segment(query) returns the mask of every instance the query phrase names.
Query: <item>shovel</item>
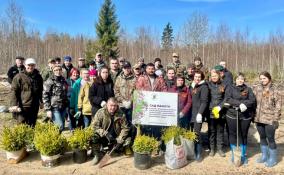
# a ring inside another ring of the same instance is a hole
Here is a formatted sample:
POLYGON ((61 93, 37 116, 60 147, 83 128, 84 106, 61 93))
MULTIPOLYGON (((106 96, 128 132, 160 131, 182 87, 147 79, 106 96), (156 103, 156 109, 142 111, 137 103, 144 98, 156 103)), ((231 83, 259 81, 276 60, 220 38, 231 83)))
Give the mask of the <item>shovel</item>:
POLYGON ((234 152, 234 163, 236 167, 239 167, 241 164, 241 150, 239 144, 239 110, 238 112, 239 108, 235 108, 235 109, 237 112, 237 146, 235 151, 234 152))
POLYGON ((101 168, 105 166, 105 164, 106 166, 108 162, 111 158, 111 155, 113 151, 117 148, 117 145, 115 145, 110 152, 105 154, 105 155, 101 160, 99 163, 98 167, 101 168))

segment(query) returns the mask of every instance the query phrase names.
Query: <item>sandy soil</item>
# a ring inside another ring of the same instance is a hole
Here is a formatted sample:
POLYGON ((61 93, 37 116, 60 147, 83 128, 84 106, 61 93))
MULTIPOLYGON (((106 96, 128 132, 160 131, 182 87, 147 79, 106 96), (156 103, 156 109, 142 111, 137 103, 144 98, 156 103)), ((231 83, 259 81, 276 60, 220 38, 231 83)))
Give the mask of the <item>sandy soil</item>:
MULTIPOLYGON (((91 165, 91 157, 86 163, 78 164, 73 163, 72 156, 72 152, 65 153, 60 159, 60 165, 56 167, 50 168, 43 167, 41 164, 40 156, 38 152, 30 152, 28 156, 21 162, 17 164, 8 164, 6 161, 6 155, 4 150, 0 150, 0 174, 6 175, 9 174, 25 174, 29 175, 34 174, 77 174, 81 175, 88 174, 158 174, 234 174, 284 174, 284 123, 282 119, 280 128, 277 132, 277 136, 278 150, 279 154, 278 158, 280 162, 274 168, 267 168, 262 164, 256 164, 255 161, 259 155, 258 136, 254 126, 252 125, 249 132, 249 144, 248 150, 249 162, 248 166, 244 166, 237 168, 229 163, 230 153, 228 149, 227 150, 225 159, 221 157, 217 154, 213 157, 209 157, 207 152, 203 150, 203 160, 200 164, 192 160, 186 167, 176 170, 170 170, 165 165, 163 156, 153 158, 153 163, 151 168, 147 170, 139 170, 134 167, 134 163, 133 157, 120 156, 116 156, 111 159, 109 165, 100 169, 96 166, 91 165)), ((0 105, 8 105, 9 95, 9 90, 1 85, 0 87, 0 105)), ((13 125, 14 122, 10 114, 2 114, 0 116, 0 129, 5 125, 13 125)), ((206 131, 206 125, 204 125, 203 130, 206 131)))

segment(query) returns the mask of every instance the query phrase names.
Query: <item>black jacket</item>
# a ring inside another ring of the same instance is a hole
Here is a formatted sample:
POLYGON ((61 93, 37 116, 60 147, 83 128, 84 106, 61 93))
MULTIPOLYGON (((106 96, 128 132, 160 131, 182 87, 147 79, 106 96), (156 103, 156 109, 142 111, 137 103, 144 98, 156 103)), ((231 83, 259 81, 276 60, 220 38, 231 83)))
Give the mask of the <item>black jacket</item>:
POLYGON ((245 84, 241 86, 236 86, 235 84, 230 86, 229 85, 226 89, 225 94, 225 103, 231 104, 227 111, 226 116, 232 118, 236 118, 238 113, 239 118, 242 119, 247 119, 251 118, 253 113, 255 110, 256 103, 256 99, 254 94, 251 88, 246 85, 245 84), (247 108, 247 110, 243 112, 240 111, 240 109, 236 110, 236 108, 240 108, 239 107, 242 102, 247 108))
POLYGON ((70 77, 70 71, 72 70, 73 66, 71 63, 69 67, 65 66, 65 64, 63 64, 62 66, 62 70, 63 68, 66 72, 66 75, 64 75, 64 78, 67 79, 70 77), (65 76, 66 76, 66 77, 65 78, 65 76))
POLYGON ((13 79, 15 76, 16 75, 20 72, 22 72, 26 69, 25 68, 23 64, 22 66, 18 68, 17 65, 13 65, 15 66, 10 67, 10 69, 9 69, 7 74, 8 78, 8 82, 11 84, 13 79))
POLYGON ((107 81, 108 82, 104 82, 99 80, 92 84, 92 85, 89 90, 89 100, 92 106, 92 114, 95 115, 99 108, 100 109, 101 107, 101 102, 103 101, 107 102, 107 101, 110 97, 114 97, 114 95, 113 86, 114 86, 112 81, 110 77, 109 77, 107 81))
POLYGON ((208 117, 208 112, 209 112, 208 108, 209 96, 209 91, 207 83, 204 81, 201 82, 193 87, 191 87, 192 99, 192 114, 191 123, 197 122, 196 121, 196 117, 199 112, 202 116, 204 120, 205 117, 208 117))
MULTIPOLYGON (((210 81, 209 83, 208 81, 208 85, 210 96, 209 110, 212 111, 213 107, 218 106, 222 107, 221 108, 222 113, 223 115, 225 110, 223 109, 225 93, 226 86, 221 82, 219 82, 215 83, 210 81)), ((210 112, 210 116, 212 119, 212 112, 210 112)))
POLYGON ((234 84, 233 83, 233 76, 231 72, 226 69, 224 71, 223 84, 227 86, 230 85, 234 84))

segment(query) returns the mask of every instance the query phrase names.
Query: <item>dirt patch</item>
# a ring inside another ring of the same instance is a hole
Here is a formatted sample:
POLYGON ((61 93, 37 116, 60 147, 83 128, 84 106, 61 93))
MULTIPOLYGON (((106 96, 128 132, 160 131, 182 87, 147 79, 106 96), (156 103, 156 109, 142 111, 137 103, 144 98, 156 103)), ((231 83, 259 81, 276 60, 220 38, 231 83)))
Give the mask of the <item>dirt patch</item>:
MULTIPOLYGON (((46 168, 41 165, 40 156, 38 152, 29 152, 29 156, 24 159, 23 161, 18 164, 13 165, 6 162, 6 156, 4 151, 0 149, 0 174, 6 175, 9 174, 25 174, 29 175, 36 174, 50 174, 54 175, 59 174, 74 174, 78 175, 97 174, 162 174, 193 174, 191 175, 200 174, 209 174, 228 175, 226 174, 235 175, 249 175, 254 174, 258 175, 263 174, 284 174, 284 123, 282 119, 277 135, 278 151, 279 153, 278 158, 280 162, 274 168, 267 168, 262 164, 256 164, 255 161, 259 155, 258 136, 257 131, 252 123, 249 133, 249 139, 248 150, 249 162, 248 166, 244 166, 237 168, 229 163, 231 153, 230 152, 228 146, 226 152, 226 157, 224 158, 217 155, 213 157, 209 157, 207 152, 203 150, 203 160, 200 164, 192 160, 186 167, 176 170, 170 170, 165 165, 163 156, 153 158, 153 164, 151 168, 147 170, 138 170, 134 167, 134 163, 133 157, 120 156, 116 156, 110 160, 110 164, 107 166, 101 169, 91 164, 91 157, 86 163, 78 164, 73 163, 72 156, 72 152, 65 153, 60 159, 60 165, 53 168, 46 168)), ((9 95, 10 91, 9 88, 0 85, 0 105, 9 105, 9 95)), ((0 131, 4 125, 8 126, 12 126, 15 122, 10 114, 0 113, 0 131)), ((203 127, 203 131, 206 132, 207 128, 206 123, 203 127)), ((69 130, 64 133, 68 135, 69 130)))

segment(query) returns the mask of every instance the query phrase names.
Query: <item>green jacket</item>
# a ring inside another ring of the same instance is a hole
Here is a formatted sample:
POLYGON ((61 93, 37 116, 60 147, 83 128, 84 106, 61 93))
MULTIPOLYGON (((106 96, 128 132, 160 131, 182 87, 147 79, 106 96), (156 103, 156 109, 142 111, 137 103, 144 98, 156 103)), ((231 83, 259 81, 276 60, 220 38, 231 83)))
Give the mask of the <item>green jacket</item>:
MULTIPOLYGON (((102 137, 109 131, 109 127, 111 126, 111 116, 107 110, 106 106, 97 111, 91 125, 94 129, 95 133, 96 133, 102 137)), ((119 109, 118 110, 114 115, 114 125, 113 123, 114 130, 117 136, 117 139, 125 141, 129 133, 130 128, 127 121, 124 113, 119 109)))
POLYGON ((78 78, 72 86, 72 88, 70 100, 70 105, 69 107, 76 110, 75 111, 76 113, 78 110, 78 98, 80 91, 81 86, 81 82, 82 78, 79 78, 79 80, 78 78))
POLYGON ((43 79, 43 81, 47 81, 46 80, 53 75, 53 71, 48 67, 47 67, 42 70, 41 75, 43 79))
POLYGON ((169 63, 166 68, 167 71, 169 68, 173 68, 175 71, 177 76, 178 73, 179 74, 184 75, 184 74, 186 70, 186 66, 180 63, 174 64, 176 63, 169 63))

